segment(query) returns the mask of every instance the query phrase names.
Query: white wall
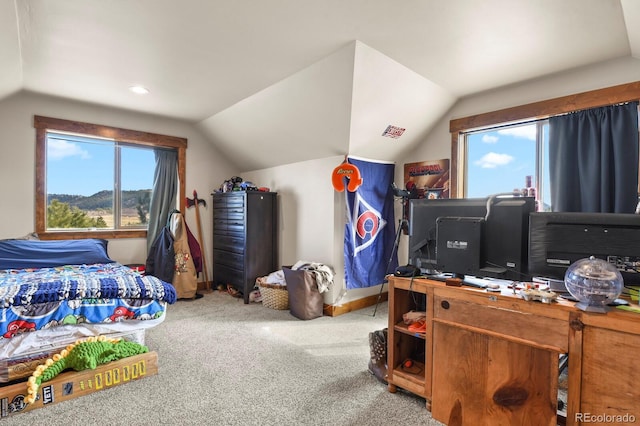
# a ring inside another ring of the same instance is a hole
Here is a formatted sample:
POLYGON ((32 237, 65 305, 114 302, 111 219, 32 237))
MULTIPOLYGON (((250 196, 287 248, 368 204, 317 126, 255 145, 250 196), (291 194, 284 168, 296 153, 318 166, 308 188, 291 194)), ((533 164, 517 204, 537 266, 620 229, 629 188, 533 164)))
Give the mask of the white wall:
MULTIPOLYGON (((324 263, 333 267, 336 273, 332 289, 324 294, 324 304, 339 305, 368 296, 380 294, 380 286, 352 290, 346 291, 344 276, 344 232, 347 221, 345 197, 344 193, 336 192, 331 183, 331 176, 334 169, 345 160, 343 156, 335 156, 322 159, 301 162, 282 166, 243 173, 242 178, 250 181, 259 186, 265 186, 279 193, 279 265, 290 265, 300 260, 324 263)), ((397 204, 396 218, 400 215, 400 205, 397 204)))
POLYGON ((349 140, 351 100, 353 87, 354 43, 350 43, 337 51, 308 67, 240 101, 226 109, 198 123, 204 134, 221 146, 230 156, 243 157, 241 172, 269 168, 275 165, 288 164, 328 157, 347 152, 349 140), (252 147, 249 153, 246 147, 252 147))
MULTIPOLYGON (((14 238, 35 231, 35 130, 33 126, 33 115, 40 115, 187 138, 188 146, 186 153, 186 180, 187 196, 192 197, 193 189, 197 190, 199 197, 209 201, 212 190, 218 187, 223 180, 234 174, 227 160, 221 157, 213 145, 207 141, 191 123, 128 111, 109 108, 57 98, 43 96, 27 92, 21 92, 0 101, 0 128, 3 136, 0 142, 0 194, 2 201, 0 212, 0 238, 14 238)), ((113 259, 122 263, 144 263, 146 259, 146 239, 114 239, 109 242, 109 254, 113 259)), ((209 265, 212 261, 211 240, 212 210, 208 208, 201 210, 204 243, 209 265)), ((187 209, 186 220, 192 231, 197 236, 195 213, 194 209, 187 209)))
POLYGON ((342 246, 340 237, 344 232, 344 200, 341 209, 331 182, 331 174, 334 168, 345 160, 341 155, 322 159, 306 161, 245 173, 241 177, 252 182, 258 186, 265 186, 278 193, 279 229, 279 265, 291 265, 300 260, 322 263, 334 267, 336 273, 333 288, 324 295, 325 303, 333 304, 342 293, 344 285, 344 266, 342 246))

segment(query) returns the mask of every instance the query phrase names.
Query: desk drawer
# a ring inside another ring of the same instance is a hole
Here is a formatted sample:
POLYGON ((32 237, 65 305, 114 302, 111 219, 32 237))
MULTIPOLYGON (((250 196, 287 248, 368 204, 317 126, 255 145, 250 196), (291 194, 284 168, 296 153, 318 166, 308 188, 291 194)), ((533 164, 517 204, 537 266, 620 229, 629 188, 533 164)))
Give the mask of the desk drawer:
MULTIPOLYGON (((436 294, 434 298, 434 321, 444 323, 477 332, 483 333, 537 347, 557 351, 563 353, 568 352, 569 321, 543 316, 495 305, 475 303, 471 300, 436 294)), ((538 302, 525 302, 529 303, 540 303, 538 302)), ((548 309, 554 309, 550 305, 548 309)))

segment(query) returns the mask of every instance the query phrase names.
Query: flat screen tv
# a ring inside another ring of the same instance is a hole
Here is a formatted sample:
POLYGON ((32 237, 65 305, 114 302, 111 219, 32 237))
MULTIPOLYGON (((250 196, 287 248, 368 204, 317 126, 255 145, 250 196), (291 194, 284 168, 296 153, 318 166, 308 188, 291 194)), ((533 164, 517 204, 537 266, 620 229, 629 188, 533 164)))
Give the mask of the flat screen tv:
POLYGON ((528 238, 529 214, 535 210, 535 200, 531 197, 491 197, 487 198, 443 199, 409 199, 409 263, 421 269, 422 274, 429 275, 446 273, 513 280, 527 280, 528 238))
POLYGON ((567 268, 575 261, 592 256, 605 260, 615 265, 621 273, 626 284, 640 285, 640 215, 632 214, 560 212, 538 212, 530 215, 530 243, 528 267, 530 274, 563 280, 567 268))

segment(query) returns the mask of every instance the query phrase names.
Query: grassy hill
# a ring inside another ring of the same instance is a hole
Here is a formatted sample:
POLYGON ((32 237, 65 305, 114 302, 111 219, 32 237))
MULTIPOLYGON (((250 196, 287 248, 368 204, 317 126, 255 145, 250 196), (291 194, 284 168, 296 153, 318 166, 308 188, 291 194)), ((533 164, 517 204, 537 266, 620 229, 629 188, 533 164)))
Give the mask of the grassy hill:
MULTIPOLYGON (((110 210, 113 206, 113 191, 104 190, 89 196, 62 194, 49 194, 47 204, 48 204, 54 199, 85 211, 92 210, 110 210)), ((122 208, 127 209, 131 208, 135 209, 140 203, 148 205, 151 189, 146 190, 141 190, 123 191, 122 196, 122 208)))

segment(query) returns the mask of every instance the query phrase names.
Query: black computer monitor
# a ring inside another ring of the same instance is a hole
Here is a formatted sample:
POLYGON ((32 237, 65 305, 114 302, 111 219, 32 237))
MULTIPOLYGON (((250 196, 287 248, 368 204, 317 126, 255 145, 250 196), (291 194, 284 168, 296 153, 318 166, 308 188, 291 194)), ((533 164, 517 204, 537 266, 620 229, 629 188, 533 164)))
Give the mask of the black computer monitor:
POLYGON ((486 198, 445 199, 415 199, 409 201, 409 263, 421 269, 422 273, 428 275, 446 273, 515 280, 525 280, 530 278, 527 273, 529 214, 535 210, 535 200, 531 197, 490 197, 486 198))
POLYGON ((530 244, 528 265, 530 274, 562 280, 569 266, 578 260, 592 256, 606 260, 616 266, 621 273, 626 284, 640 285, 640 215, 629 214, 563 212, 538 212, 530 215, 530 244))

